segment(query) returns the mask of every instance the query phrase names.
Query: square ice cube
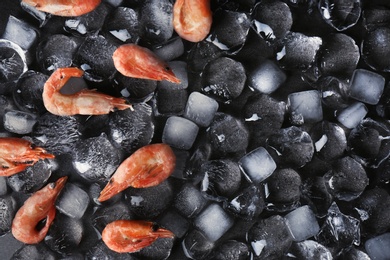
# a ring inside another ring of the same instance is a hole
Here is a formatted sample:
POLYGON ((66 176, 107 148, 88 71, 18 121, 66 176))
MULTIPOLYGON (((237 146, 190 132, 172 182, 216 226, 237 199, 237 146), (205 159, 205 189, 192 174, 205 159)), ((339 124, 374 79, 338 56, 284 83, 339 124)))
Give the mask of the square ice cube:
POLYGON ((276 168, 276 164, 273 159, 265 148, 260 147, 247 154, 239 160, 239 165, 244 174, 248 180, 254 183, 259 183, 269 177, 273 173, 276 168))
POLYGON ((309 207, 310 206, 305 205, 305 206, 300 207, 289 213, 285 217, 287 225, 290 231, 294 241, 302 241, 314 236, 320 231, 320 228, 316 218, 313 212, 309 207))
POLYGON ((232 227, 234 222, 231 216, 228 215, 219 205, 214 203, 215 204, 211 204, 200 213, 194 222, 195 227, 201 231, 209 240, 213 242, 217 240, 224 234, 232 227))
POLYGON ((217 101, 205 95, 198 92, 192 92, 189 97, 185 108, 184 117, 192 121, 201 127, 205 127, 209 126, 213 119, 215 114, 217 111, 219 106, 217 101))
POLYGON ((284 83, 287 77, 286 75, 273 61, 267 60, 255 68, 248 76, 248 83, 250 87, 262 93, 269 94, 273 92, 280 87, 281 84, 284 83))
POLYGON ((313 123, 321 121, 323 119, 323 115, 320 92, 316 90, 307 90, 309 91, 296 92, 288 95, 288 103, 290 114, 301 115, 305 123, 313 123))
POLYGON ((36 30, 32 26, 25 22, 16 18, 16 17, 10 15, 3 35, 1 38, 11 41, 15 43, 25 50, 29 50, 32 45, 36 42, 38 38, 38 34, 36 30))
POLYGON ((346 127, 350 129, 352 129, 356 127, 364 118, 368 112, 367 108, 363 103, 359 102, 355 102, 340 112, 341 113, 337 116, 337 120, 346 127))
POLYGON ((356 69, 353 74, 350 85, 350 96, 355 99, 362 102, 373 105, 377 104, 383 92, 385 84, 385 78, 379 74, 363 69, 356 69))
POLYGON ((172 116, 168 118, 168 119, 164 128, 162 136, 162 141, 167 144, 176 148, 187 150, 191 148, 197 136, 199 128, 196 124, 189 120, 185 118, 176 116, 172 116))
POLYGON ((89 204, 89 198, 88 193, 79 187, 71 183, 67 183, 64 188, 60 195, 56 201, 56 208, 62 213, 68 216, 73 218, 80 219, 84 214, 89 204))
POLYGON ((4 123, 4 127, 7 131, 18 134, 27 134, 32 132, 33 127, 37 121, 37 117, 34 114, 22 111, 12 110, 8 110, 4 115, 3 121, 4 123))

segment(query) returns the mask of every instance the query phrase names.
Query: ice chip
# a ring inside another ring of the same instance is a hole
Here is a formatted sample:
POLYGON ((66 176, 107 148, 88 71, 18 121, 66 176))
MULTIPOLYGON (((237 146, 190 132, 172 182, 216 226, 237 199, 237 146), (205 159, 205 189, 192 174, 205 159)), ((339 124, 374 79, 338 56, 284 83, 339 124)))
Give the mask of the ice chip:
POLYGON ((206 208, 198 215, 194 221, 195 227, 205 234, 208 239, 213 242, 219 239, 222 235, 226 233, 229 228, 233 226, 234 220, 217 204, 211 204, 206 208))
POLYGON ((276 168, 276 164, 270 155, 264 147, 260 147, 243 156, 239 162, 239 166, 245 175, 250 181, 255 183, 259 183, 266 179, 273 173, 276 168))

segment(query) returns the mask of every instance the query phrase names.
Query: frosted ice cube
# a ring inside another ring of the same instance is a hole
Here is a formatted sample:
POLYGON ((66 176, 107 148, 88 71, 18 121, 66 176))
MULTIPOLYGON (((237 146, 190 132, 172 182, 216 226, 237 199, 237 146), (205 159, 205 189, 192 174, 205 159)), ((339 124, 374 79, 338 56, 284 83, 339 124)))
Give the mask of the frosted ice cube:
POLYGON ((189 120, 188 119, 176 116, 171 116, 167 121, 163 131, 162 137, 162 141, 167 144, 177 148, 187 150, 191 148, 197 136, 199 128, 196 124, 189 120))
POLYGON ((367 252, 371 259, 376 260, 381 260, 390 259, 390 232, 368 239, 365 244, 365 248, 367 252))
POLYGON ((267 60, 255 68, 248 76, 248 83, 250 87, 262 93, 269 94, 275 91, 286 80, 287 76, 273 61, 267 60))
POLYGON ((338 116, 337 115, 337 120, 346 127, 351 129, 356 127, 364 118, 368 112, 367 108, 363 103, 359 102, 355 102, 346 108, 342 110, 338 116))
POLYGON ((184 113, 184 117, 192 121, 201 127, 205 127, 209 126, 213 119, 215 114, 217 111, 219 106, 217 101, 205 95, 198 92, 192 92, 188 98, 184 113))
POLYGON ((385 85, 385 78, 379 74, 363 69, 356 69, 353 74, 350 85, 350 96, 355 99, 362 102, 373 105, 377 104, 383 92, 385 85))
POLYGON ((29 50, 32 45, 36 42, 38 38, 38 34, 36 30, 30 25, 24 21, 20 20, 15 17, 11 15, 8 20, 3 36, 1 38, 11 41, 15 43, 25 50, 29 50))
POLYGON ((314 236, 320 231, 319 225, 313 212, 309 207, 310 206, 305 205, 296 209, 285 216, 286 223, 290 231, 294 241, 302 241, 314 236))
POLYGON ((26 112, 14 110, 8 110, 4 115, 3 122, 4 120, 4 128, 8 131, 18 134, 27 134, 32 132, 33 127, 37 121, 37 117, 34 114, 26 112))
POLYGON ((84 214, 89 204, 89 198, 88 194, 84 190, 77 186, 71 183, 67 183, 61 193, 56 202, 56 208, 62 213, 68 216, 73 218, 80 219, 84 214))
POLYGON ((296 92, 288 95, 288 104, 290 112, 292 116, 297 115, 301 115, 305 123, 313 123, 321 121, 323 119, 323 115, 321 101, 321 95, 319 91, 315 90, 307 90, 309 91, 296 92))
POLYGON ((267 178, 273 173, 276 168, 276 164, 270 155, 265 148, 260 147, 247 154, 239 160, 239 165, 244 174, 248 179, 250 181, 255 183, 259 183, 267 178))
POLYGON ((233 226, 234 220, 217 204, 211 204, 198 215, 194 222, 194 224, 199 230, 203 232, 206 237, 211 241, 215 241, 219 239, 223 234, 225 234, 228 229, 233 226))

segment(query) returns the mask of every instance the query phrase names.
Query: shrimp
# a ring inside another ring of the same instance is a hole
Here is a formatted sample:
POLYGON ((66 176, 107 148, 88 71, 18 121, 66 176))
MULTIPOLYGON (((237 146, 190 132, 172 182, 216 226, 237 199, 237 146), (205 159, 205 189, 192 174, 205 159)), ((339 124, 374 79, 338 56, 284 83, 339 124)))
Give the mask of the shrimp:
POLYGON ((141 47, 135 44, 124 44, 117 48, 114 53, 112 57, 116 68, 119 72, 125 76, 129 77, 145 79, 158 80, 158 81, 165 80, 175 83, 180 83, 180 80, 175 76, 170 67, 155 54, 147 48, 141 47))
POLYGON ((53 159, 55 156, 52 154, 48 153, 42 148, 34 146, 32 143, 24 139, 18 138, 12 138, 4 137, 0 139, 0 176, 10 176, 20 172, 24 170, 29 166, 33 165, 37 162, 42 159, 53 159))
POLYGON ((28 5, 35 7, 37 10, 60 16, 79 16, 90 12, 94 10, 101 2, 101 0, 22 0, 22 2, 28 5))
POLYGON ((43 240, 46 235, 51 224, 55 217, 56 211, 54 203, 59 194, 65 185, 67 178, 66 176, 59 179, 54 183, 50 183, 40 190, 36 192, 24 202, 24 204, 18 211, 13 219, 11 231, 14 237, 21 242, 28 244, 36 244, 43 240), (46 218, 45 226, 41 230, 37 230, 37 226, 39 222, 45 219, 46 218))
POLYGON ((129 187, 140 188, 144 188, 158 185, 159 184, 170 176, 175 169, 176 157, 169 145, 159 143, 161 144, 150 144, 139 149, 129 157, 120 165, 103 190, 102 190, 98 199, 101 202, 105 201, 129 187))
POLYGON ((118 220, 108 224, 104 229, 102 233, 102 239, 105 244, 112 250, 119 253, 130 253, 138 251, 147 246, 151 244, 159 238, 173 238, 174 234, 170 231, 162 228, 156 228, 155 223, 139 220, 118 220))
POLYGON ((174 5, 173 10, 173 25, 175 30, 181 38, 193 42, 198 42, 206 38, 210 31, 212 22, 212 13, 210 7, 210 0, 177 0, 174 5))
POLYGON ((60 68, 55 71, 46 82, 44 85, 43 94, 43 101, 46 108, 52 114, 63 116, 67 116, 79 114, 82 115, 98 115, 107 114, 116 108, 122 110, 130 108, 132 109, 132 105, 125 104, 126 100, 121 98, 117 98, 97 92, 94 90, 84 89, 74 94, 68 95, 61 94, 60 90, 71 77, 82 77, 84 72, 80 69, 72 67, 73 68, 60 68))

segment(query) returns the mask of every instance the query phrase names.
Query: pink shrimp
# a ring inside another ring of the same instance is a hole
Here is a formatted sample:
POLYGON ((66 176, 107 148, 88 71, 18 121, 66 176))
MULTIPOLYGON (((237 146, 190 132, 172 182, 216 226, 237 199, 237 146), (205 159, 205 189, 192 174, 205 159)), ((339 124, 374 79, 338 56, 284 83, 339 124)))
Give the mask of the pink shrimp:
POLYGON ((39 147, 35 147, 32 143, 24 139, 18 138, 8 138, 4 137, 0 139, 0 176, 10 176, 20 172, 24 170, 29 166, 33 165, 37 162, 42 159, 52 159, 55 157, 53 154, 47 153, 44 149, 39 147))
POLYGON ((84 72, 80 69, 72 67, 74 68, 60 68, 55 71, 45 83, 43 93, 43 101, 46 108, 49 112, 56 115, 67 116, 79 114, 82 115, 98 115, 107 114, 115 109, 124 110, 132 107, 131 105, 125 104, 126 100, 121 98, 117 98, 88 89, 81 90, 81 91, 71 95, 65 95, 60 93, 60 90, 71 77, 82 77, 84 72))
POLYGON ((210 7, 210 0, 177 0, 174 5, 173 12, 173 25, 175 30, 181 38, 185 39, 192 42, 198 42, 206 38, 207 35, 209 34, 212 23, 212 13, 210 7))
POLYGON ((60 16, 79 16, 90 12, 94 10, 101 2, 101 0, 21 0, 26 4, 30 5, 34 7, 38 10, 52 14, 60 16))
POLYGON ((102 202, 107 200, 129 187, 140 188, 144 188, 158 185, 159 184, 171 175, 175 168, 176 158, 170 146, 161 143, 159 144, 150 144, 139 149, 124 161, 118 168, 109 181, 106 186, 101 192, 98 200, 102 202))
POLYGON ((65 185, 67 178, 66 176, 59 179, 54 183, 50 183, 40 190, 36 192, 24 202, 24 205, 19 209, 14 218, 12 224, 12 233, 15 238, 20 241, 27 244, 36 244, 43 240, 47 233, 51 224, 55 217, 56 213, 55 205, 54 204, 57 197, 65 185), (45 226, 41 230, 37 230, 37 224, 46 218, 45 226))
POLYGON ((112 250, 119 253, 130 253, 138 251, 147 246, 151 244, 159 238, 173 238, 174 234, 170 231, 162 228, 155 228, 154 224, 150 222, 138 220, 118 220, 108 224, 104 229, 102 233, 102 239, 105 244, 112 250))
POLYGON ((180 83, 180 80, 175 76, 170 67, 155 54, 147 48, 141 47, 135 44, 124 44, 117 48, 113 55, 113 59, 115 67, 119 72, 125 76, 129 77, 145 79, 158 80, 158 81, 165 80, 175 83, 180 83))

